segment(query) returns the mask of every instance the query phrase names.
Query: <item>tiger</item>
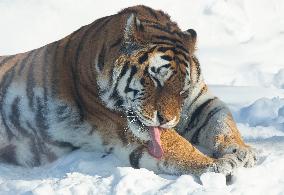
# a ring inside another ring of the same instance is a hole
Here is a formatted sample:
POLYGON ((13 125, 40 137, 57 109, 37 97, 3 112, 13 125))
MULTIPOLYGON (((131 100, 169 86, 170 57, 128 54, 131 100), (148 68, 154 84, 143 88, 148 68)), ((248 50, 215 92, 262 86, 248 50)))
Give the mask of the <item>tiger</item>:
POLYGON ((238 167, 253 167, 257 161, 256 153, 252 147, 244 143, 230 110, 223 102, 211 93, 202 76, 199 61, 195 54, 198 33, 192 29, 182 31, 166 12, 141 5, 123 9, 116 14, 104 17, 84 26, 62 39, 24 53, 0 57, 0 162, 26 167, 37 167, 54 161, 60 157, 78 149, 101 152, 106 155, 113 154, 128 166, 135 168, 145 168, 156 173, 177 175, 186 174, 200 175, 206 172, 213 172, 231 175, 238 167), (200 152, 200 147, 206 149, 208 153, 200 152))

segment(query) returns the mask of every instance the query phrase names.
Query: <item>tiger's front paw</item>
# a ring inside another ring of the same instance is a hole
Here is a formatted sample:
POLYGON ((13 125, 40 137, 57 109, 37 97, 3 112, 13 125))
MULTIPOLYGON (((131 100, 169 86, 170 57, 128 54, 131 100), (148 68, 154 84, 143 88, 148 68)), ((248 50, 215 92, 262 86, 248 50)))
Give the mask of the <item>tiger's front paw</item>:
POLYGON ((233 153, 237 158, 239 162, 240 160, 241 166, 246 167, 254 167, 252 166, 256 165, 257 160, 257 156, 256 151, 252 148, 248 146, 246 147, 240 147, 233 150, 233 153))
POLYGON ((218 160, 217 158, 213 166, 209 171, 215 172, 217 173, 221 173, 225 175, 226 176, 231 175, 236 167, 236 165, 233 160, 232 160, 229 158, 219 158, 218 160))
POLYGON ((235 167, 252 167, 256 164, 257 160, 257 155, 254 149, 249 146, 239 146, 233 145, 229 147, 228 147, 224 150, 221 152, 217 152, 212 155, 216 158, 227 158, 234 162, 235 165, 236 163, 235 167))

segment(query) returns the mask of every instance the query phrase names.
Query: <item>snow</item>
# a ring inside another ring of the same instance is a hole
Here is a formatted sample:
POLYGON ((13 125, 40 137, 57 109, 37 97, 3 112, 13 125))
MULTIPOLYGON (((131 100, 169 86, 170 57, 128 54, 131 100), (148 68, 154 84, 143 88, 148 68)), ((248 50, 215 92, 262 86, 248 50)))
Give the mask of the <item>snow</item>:
POLYGON ((278 126, 282 124, 283 123, 284 125, 284 118, 281 111, 284 109, 284 99, 276 98, 271 99, 265 98, 261 98, 255 102, 251 105, 247 107, 242 108, 239 112, 239 116, 237 120, 240 122, 249 124, 251 126, 266 126, 264 127, 271 126, 278 126))
POLYGON ((256 166, 252 168, 241 168, 236 171, 231 182, 226 184, 225 176, 215 173, 205 173, 199 178, 188 175, 177 176, 165 175, 157 175, 146 169, 134 169, 130 167, 126 167, 113 155, 107 155, 97 152, 87 152, 80 150, 71 153, 50 164, 40 167, 28 169, 4 164, 0 164, 0 194, 6 195, 19 194, 114 194, 190 194, 198 195, 211 194, 284 194, 284 59, 283 55, 284 41, 284 1, 278 0, 237 0, 217 0, 197 1, 193 0, 175 1, 170 0, 156 1, 146 0, 142 2, 138 0, 128 1, 117 0, 115 3, 108 0, 102 1, 89 0, 81 1, 59 0, 42 1, 44 0, 15 1, 1 0, 0 5, 1 16, 0 21, 0 55, 10 54, 29 50, 66 36, 79 27, 89 23, 97 18, 115 13, 125 7, 137 4, 144 4, 159 9, 165 10, 183 29, 194 28, 198 34, 198 49, 197 54, 200 60, 204 77, 209 84, 211 91, 228 104, 232 111, 242 135, 246 141, 255 148, 259 156, 259 160, 256 166))

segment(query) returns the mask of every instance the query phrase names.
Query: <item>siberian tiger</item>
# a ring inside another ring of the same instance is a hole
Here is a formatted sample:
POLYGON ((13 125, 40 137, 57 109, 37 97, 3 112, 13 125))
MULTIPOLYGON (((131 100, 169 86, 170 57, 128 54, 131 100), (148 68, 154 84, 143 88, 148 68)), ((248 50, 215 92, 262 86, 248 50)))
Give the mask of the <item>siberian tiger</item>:
POLYGON ((199 175, 208 171, 230 174, 237 167, 252 167, 256 161, 256 156, 252 149, 244 143, 229 111, 225 104, 210 93, 202 77, 199 63, 194 53, 197 35, 192 29, 182 32, 165 12, 154 10, 145 6, 135 6, 124 9, 117 14, 99 19, 88 25, 82 27, 65 38, 29 52, 0 57, 0 126, 0 158, 2 162, 25 166, 37 166, 52 161, 65 154, 79 148, 112 153, 135 168, 143 167, 158 173, 177 174, 192 174, 199 175), (201 153, 193 144, 202 146, 213 152, 213 157, 201 153))

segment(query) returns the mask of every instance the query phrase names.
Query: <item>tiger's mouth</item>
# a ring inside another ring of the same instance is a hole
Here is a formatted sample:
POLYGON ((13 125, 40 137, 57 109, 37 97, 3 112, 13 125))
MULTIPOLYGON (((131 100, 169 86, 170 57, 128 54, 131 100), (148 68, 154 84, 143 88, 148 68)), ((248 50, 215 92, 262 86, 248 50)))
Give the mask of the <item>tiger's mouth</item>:
POLYGON ((150 138, 147 142, 147 145, 148 153, 152 156, 157 159, 161 159, 163 155, 163 151, 161 141, 161 132, 165 129, 159 126, 150 126, 143 123, 139 116, 136 115, 136 119, 135 121, 138 126, 144 130, 146 130, 148 133, 150 138))

